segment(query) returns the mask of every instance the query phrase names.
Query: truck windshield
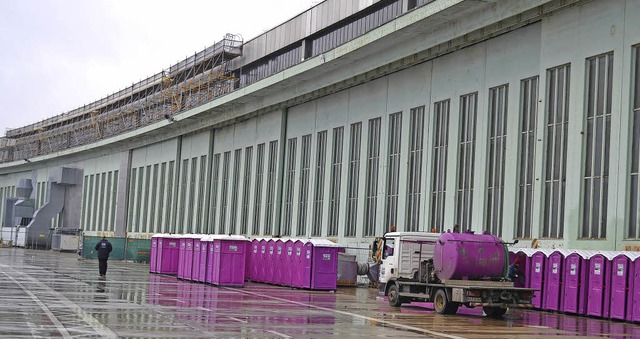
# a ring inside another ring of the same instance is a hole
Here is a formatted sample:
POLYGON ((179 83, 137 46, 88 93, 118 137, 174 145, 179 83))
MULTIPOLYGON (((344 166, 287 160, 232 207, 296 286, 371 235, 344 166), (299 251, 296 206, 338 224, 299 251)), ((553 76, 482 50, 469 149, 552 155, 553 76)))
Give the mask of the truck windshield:
POLYGON ((390 256, 393 256, 394 253, 395 239, 385 239, 383 255, 383 259, 384 259, 390 256))

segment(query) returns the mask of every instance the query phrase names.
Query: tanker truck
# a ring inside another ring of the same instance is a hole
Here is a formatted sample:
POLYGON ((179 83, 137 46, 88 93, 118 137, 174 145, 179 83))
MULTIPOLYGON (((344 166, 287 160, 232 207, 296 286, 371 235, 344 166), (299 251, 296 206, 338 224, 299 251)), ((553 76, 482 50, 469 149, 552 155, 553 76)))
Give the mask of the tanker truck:
POLYGON ((507 244, 498 237, 485 234, 459 233, 390 232, 383 237, 382 255, 379 274, 380 294, 387 296, 390 305, 396 307, 412 301, 420 301, 433 302, 435 311, 440 314, 455 314, 461 305, 471 308, 481 306, 487 316, 500 317, 506 313, 507 308, 532 308, 532 300, 534 289, 514 287, 514 283, 507 279, 508 261, 508 253, 507 244))

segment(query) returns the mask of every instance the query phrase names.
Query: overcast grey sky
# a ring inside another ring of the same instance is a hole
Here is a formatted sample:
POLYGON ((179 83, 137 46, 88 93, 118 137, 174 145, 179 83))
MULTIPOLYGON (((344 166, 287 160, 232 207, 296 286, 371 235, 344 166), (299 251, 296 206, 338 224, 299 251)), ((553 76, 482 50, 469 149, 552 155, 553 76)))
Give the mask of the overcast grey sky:
POLYGON ((0 7, 0 136, 4 136, 6 129, 24 126, 90 103, 154 74, 222 39, 226 33, 240 34, 247 41, 289 19, 321 1, 315 0, 246 0, 242 1, 194 0, 171 1, 167 0, 2 0, 0 7))

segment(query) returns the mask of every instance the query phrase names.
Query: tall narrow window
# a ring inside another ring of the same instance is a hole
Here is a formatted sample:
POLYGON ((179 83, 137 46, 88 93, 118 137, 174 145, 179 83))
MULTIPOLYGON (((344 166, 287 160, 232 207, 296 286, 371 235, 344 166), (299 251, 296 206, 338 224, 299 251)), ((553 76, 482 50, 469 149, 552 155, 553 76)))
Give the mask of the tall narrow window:
POLYGON ((250 189, 252 169, 252 154, 253 148, 252 146, 246 147, 245 151, 244 172, 243 185, 242 204, 241 219, 240 234, 244 235, 248 234, 249 213, 250 199, 250 189))
POLYGON ((317 137, 316 169, 315 186, 314 209, 314 220, 311 233, 312 236, 321 236, 323 221, 323 210, 325 179, 326 156, 327 144, 327 130, 318 132, 317 137))
POLYGON ((472 229, 474 177, 475 150, 476 136, 477 93, 460 96, 460 130, 458 168, 458 180, 456 222, 460 227, 461 230, 472 229))
POLYGON ((433 159, 432 182, 431 214, 430 227, 438 232, 445 231, 444 220, 446 185, 448 146, 449 116, 450 104, 450 100, 446 100, 435 103, 434 108, 434 140, 432 152, 433 159))
POLYGON ((286 176, 285 205, 283 228, 282 227, 281 235, 291 235, 292 218, 293 210, 294 183, 295 177, 295 168, 296 150, 297 138, 292 138, 288 140, 287 151, 286 176))
POLYGON ((502 223, 504 188, 505 156, 506 142, 506 135, 508 99, 508 84, 489 89, 489 116, 490 122, 489 141, 488 174, 487 197, 487 210, 484 230, 494 235, 502 236, 502 223))
MULTIPOLYGON (((150 213, 149 231, 157 234, 158 230, 156 228, 156 206, 158 202, 157 198, 158 186, 158 176, 159 164, 155 164, 153 167, 153 177, 151 185, 151 190, 150 209, 150 213)), ((111 173, 109 173, 109 181, 111 181, 111 173)), ((110 198, 107 194, 107 200, 110 198)), ((108 192, 111 190, 109 189, 106 191, 108 192)))
POLYGON ((584 184, 582 232, 580 237, 591 239, 606 239, 608 196, 609 162, 612 106, 613 52, 586 59, 586 75, 587 79, 586 98, 586 142, 584 184))
POLYGON ((535 135, 536 131, 538 92, 538 77, 533 77, 521 81, 520 102, 521 128, 520 126, 520 153, 519 176, 518 207, 516 225, 516 238, 525 239, 531 238, 533 199, 533 190, 535 163, 535 158, 536 140, 535 135))
POLYGON ((567 139, 569 112, 570 65, 565 65, 547 70, 547 79, 546 83, 547 103, 545 112, 547 125, 546 138, 546 161, 544 181, 544 217, 541 237, 546 238, 562 238, 564 226, 565 187, 566 181, 567 139))
POLYGON ((366 192, 364 230, 364 236, 376 236, 377 204, 379 167, 380 145, 381 122, 381 118, 376 118, 369 120, 369 133, 367 147, 367 163, 366 192))
POLYGON ((362 122, 351 124, 349 151, 349 162, 347 206, 345 236, 350 237, 356 237, 358 205, 359 181, 361 146, 361 140, 362 122))
MULTIPOLYGON (((138 173, 139 175, 137 183, 136 194, 137 199, 136 204, 137 211, 136 211, 134 232, 141 232, 143 225, 141 222, 141 212, 143 215, 146 211, 146 209, 142 209, 142 202, 144 199, 143 192, 144 170, 145 167, 142 166, 138 168, 138 173)), ((93 199, 94 205, 94 210, 97 211, 97 196, 93 199)), ((97 194, 97 182, 100 174, 96 174, 96 191, 93 193, 97 194)), ((96 215, 94 211, 94 216, 96 215)))
POLYGON ((275 206, 276 183, 276 179, 278 159, 278 141, 274 140, 269 143, 269 155, 267 179, 267 194, 265 222, 265 235, 272 235, 273 229, 275 206))
POLYGON ((220 178, 220 162, 221 154, 219 153, 214 155, 213 172, 213 179, 212 196, 211 219, 212 221, 210 225, 210 229, 214 234, 217 224, 216 220, 218 207, 218 191, 220 183, 219 184, 220 178))
POLYGON ((306 226, 308 203, 309 179, 310 174, 311 140, 311 134, 302 137, 300 167, 301 169, 299 187, 299 206, 298 211, 297 234, 299 236, 306 235, 306 226))
MULTIPOLYGON (((89 203, 88 204, 89 196, 88 192, 89 180, 89 175, 84 176, 83 184, 82 207, 81 228, 85 230, 89 230, 88 225, 87 216, 89 208, 88 209, 89 203)), ((4 207, 5 203, 4 203, 6 196, 5 192, 5 188, 0 188, 0 198, 2 203, 0 203, 0 212, 4 213, 4 207)), ((128 214, 130 219, 131 208, 129 209, 128 214)), ((40 183, 38 183, 38 191, 40 188, 40 183)), ((2 214, 2 218, 4 218, 4 214, 2 214)))
POLYGON ((230 216, 230 225, 229 234, 236 234, 237 227, 236 225, 237 221, 237 217, 239 189, 240 175, 241 175, 240 170, 242 151, 242 149, 236 149, 234 153, 233 180, 232 181, 231 203, 230 216))
POLYGON ((332 165, 331 170, 331 179, 330 196, 331 200, 329 208, 329 215, 328 236, 337 236, 338 234, 339 211, 340 205, 340 196, 342 168, 343 142, 344 127, 338 127, 333 129, 332 165))
POLYGON ((640 157, 640 44, 633 47, 632 62, 633 77, 632 108, 633 110, 631 115, 633 119, 632 140, 630 175, 630 200, 628 226, 626 237, 632 239, 636 239, 640 238, 640 203, 638 195, 639 191, 640 157))
POLYGON ((397 217, 398 201, 399 183, 400 163, 401 151, 402 113, 394 113, 389 116, 388 145, 388 150, 386 188, 385 226, 384 231, 387 232, 391 229, 391 226, 397 226, 397 217))
POLYGON ((421 191, 422 183, 422 164, 423 152, 424 130, 424 106, 416 108, 410 110, 410 126, 409 155, 407 171, 407 202, 406 231, 418 231, 421 223, 420 216, 421 191))
POLYGON ((259 235, 260 233, 261 212, 262 202, 262 198, 264 171, 264 164, 265 144, 263 143, 257 146, 256 171, 256 182, 254 192, 254 212, 252 232, 253 235, 259 235))
POLYGON ((165 218, 166 222, 169 226, 168 232, 172 233, 176 233, 175 222, 171 222, 171 217, 175 218, 175 213, 172 213, 173 199, 174 195, 174 191, 173 189, 175 185, 174 174, 175 161, 170 161, 168 167, 168 176, 167 180, 169 188, 167 191, 167 200, 165 212, 165 218))
POLYGON ((222 170, 221 193, 220 197, 221 201, 220 214, 218 229, 218 234, 226 234, 227 217, 228 207, 229 170, 230 164, 231 153, 232 152, 228 151, 223 154, 222 170))
POLYGON ((168 207, 164 202, 166 194, 167 187, 166 178, 166 167, 167 163, 163 162, 160 166, 159 190, 158 201, 158 232, 162 233, 166 232, 166 228, 167 220, 162 218, 164 217, 163 212, 166 209, 168 209, 168 207))
POLYGON ((198 158, 194 156, 191 160, 191 171, 189 181, 189 192, 187 200, 187 208, 185 212, 187 221, 186 224, 187 225, 186 232, 193 233, 198 233, 194 228, 193 222, 194 216, 193 214, 195 201, 195 188, 197 181, 198 158))
POLYGON ((201 233, 206 231, 206 225, 203 225, 203 212, 205 200, 204 191, 206 180, 207 157, 208 156, 204 155, 200 157, 199 175, 198 182, 198 189, 196 215, 196 233, 201 233))
POLYGON ((185 218, 185 213, 187 201, 187 195, 186 197, 187 192, 188 180, 188 168, 189 160, 185 158, 182 162, 181 174, 180 195, 179 197, 180 199, 179 209, 180 208, 178 215, 179 221, 178 225, 179 229, 179 233, 186 233, 185 222, 186 216, 185 218))

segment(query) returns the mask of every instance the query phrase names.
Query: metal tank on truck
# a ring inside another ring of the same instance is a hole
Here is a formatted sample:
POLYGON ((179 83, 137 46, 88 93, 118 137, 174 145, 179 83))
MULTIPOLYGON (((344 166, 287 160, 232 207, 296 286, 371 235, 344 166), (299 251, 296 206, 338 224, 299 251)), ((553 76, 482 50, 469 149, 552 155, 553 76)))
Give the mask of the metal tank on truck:
POLYGON ((508 308, 532 308, 531 300, 534 290, 527 288, 518 288, 507 278, 508 256, 507 244, 498 237, 485 234, 475 234, 471 232, 457 233, 392 232, 386 234, 383 239, 382 260, 379 279, 381 293, 388 297, 390 305, 397 307, 412 301, 422 301, 433 302, 435 311, 441 314, 454 314, 461 305, 471 308, 480 306, 488 316, 499 317, 505 314, 508 308))

